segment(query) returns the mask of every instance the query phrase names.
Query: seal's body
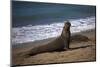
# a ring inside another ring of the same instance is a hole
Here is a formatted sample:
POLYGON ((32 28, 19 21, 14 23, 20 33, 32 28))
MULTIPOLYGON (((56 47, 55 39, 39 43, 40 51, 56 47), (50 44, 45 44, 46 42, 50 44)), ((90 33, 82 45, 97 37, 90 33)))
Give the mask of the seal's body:
POLYGON ((70 38, 71 34, 70 31, 70 27, 71 25, 69 21, 65 21, 65 22, 61 36, 63 40, 64 44, 64 49, 69 49, 70 38))
POLYGON ((63 50, 64 48, 69 49, 70 35, 70 28, 71 24, 67 21, 66 21, 63 28, 61 35, 61 36, 58 37, 54 40, 49 43, 39 46, 34 48, 29 51, 28 50, 28 55, 31 55, 29 56, 34 55, 40 53, 54 51, 59 50, 63 50))
POLYGON ((62 39, 60 38, 62 37, 57 37, 57 38, 49 43, 39 46, 33 48, 29 51, 28 52, 29 57, 30 56, 41 53, 46 52, 59 51, 63 50, 64 48, 64 43, 62 39))

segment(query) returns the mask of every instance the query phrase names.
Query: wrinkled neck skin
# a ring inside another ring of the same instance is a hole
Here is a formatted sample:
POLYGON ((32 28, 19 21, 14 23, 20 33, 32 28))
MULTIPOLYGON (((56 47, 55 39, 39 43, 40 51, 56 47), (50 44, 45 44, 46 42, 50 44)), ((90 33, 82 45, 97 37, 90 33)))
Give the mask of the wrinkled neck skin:
POLYGON ((63 30, 68 31, 70 31, 70 26, 66 28, 64 26, 63 30))

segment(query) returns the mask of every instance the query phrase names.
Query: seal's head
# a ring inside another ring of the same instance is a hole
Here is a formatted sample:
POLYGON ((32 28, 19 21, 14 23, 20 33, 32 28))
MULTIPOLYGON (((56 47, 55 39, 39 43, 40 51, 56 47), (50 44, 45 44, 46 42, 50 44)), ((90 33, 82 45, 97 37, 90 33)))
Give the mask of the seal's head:
POLYGON ((64 28, 65 30, 69 30, 71 25, 72 24, 68 21, 64 21, 64 28))

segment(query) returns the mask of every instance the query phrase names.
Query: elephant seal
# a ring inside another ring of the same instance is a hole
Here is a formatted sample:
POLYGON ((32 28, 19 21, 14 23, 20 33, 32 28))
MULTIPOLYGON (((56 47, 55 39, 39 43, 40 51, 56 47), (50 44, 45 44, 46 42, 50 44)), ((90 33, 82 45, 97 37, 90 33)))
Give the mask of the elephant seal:
POLYGON ((69 49, 70 37, 70 27, 71 25, 69 21, 65 21, 63 29, 61 35, 54 40, 46 44, 33 48, 29 51, 28 52, 29 57, 30 56, 41 53, 46 52, 48 52, 60 50, 64 50, 64 48, 67 49, 69 49))
POLYGON ((70 29, 71 23, 69 21, 65 21, 65 23, 62 31, 61 38, 63 39, 64 43, 64 49, 69 49, 70 37, 71 36, 70 29))

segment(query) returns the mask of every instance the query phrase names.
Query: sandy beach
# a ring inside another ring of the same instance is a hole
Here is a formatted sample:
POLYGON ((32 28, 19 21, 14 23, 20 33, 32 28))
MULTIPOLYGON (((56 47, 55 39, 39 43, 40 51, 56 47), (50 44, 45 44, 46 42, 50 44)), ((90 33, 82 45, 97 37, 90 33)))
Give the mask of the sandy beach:
POLYGON ((34 48, 40 46, 40 45, 48 43, 54 40, 55 39, 56 39, 56 37, 54 38, 46 39, 38 41, 25 43, 14 45, 13 45, 11 50, 12 52, 12 65, 27 65, 34 64, 32 65, 41 64, 47 64, 58 63, 62 63, 77 62, 91 61, 95 61, 96 59, 96 38, 95 29, 91 29, 93 30, 89 30, 73 34, 72 35, 71 37, 70 48, 69 50, 55 51, 51 52, 47 52, 38 54, 28 57, 24 57, 23 54, 24 52, 24 54, 28 51, 34 47, 34 48))

